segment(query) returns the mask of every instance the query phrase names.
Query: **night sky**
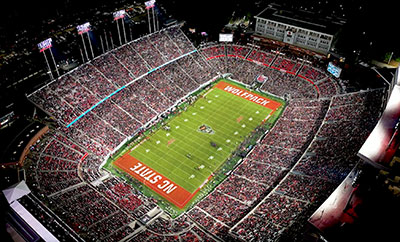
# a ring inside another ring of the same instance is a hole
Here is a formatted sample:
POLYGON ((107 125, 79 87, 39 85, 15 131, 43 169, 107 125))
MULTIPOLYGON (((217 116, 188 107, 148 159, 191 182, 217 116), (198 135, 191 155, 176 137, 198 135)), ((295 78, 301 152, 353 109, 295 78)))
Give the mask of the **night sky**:
MULTIPOLYGON (((384 1, 338 0, 317 0, 305 1, 283 0, 278 3, 298 9, 301 7, 305 7, 321 12, 321 15, 330 14, 334 11, 337 14, 345 13, 348 20, 348 25, 344 32, 344 36, 348 37, 346 40, 347 46, 352 47, 358 44, 363 48, 367 48, 372 41, 372 47, 387 50, 394 49, 393 51, 398 51, 395 35, 397 30, 398 21, 396 17, 396 7, 391 4, 384 1)), ((23 3, 16 1, 5 1, 0 9, 0 25, 3 38, 7 36, 13 36, 20 29, 28 29, 32 31, 43 27, 42 21, 51 18, 56 18, 63 13, 65 19, 73 21, 78 15, 82 15, 90 21, 90 16, 86 16, 78 11, 103 6, 103 9, 111 11, 115 8, 131 3, 129 1, 121 0, 112 2, 105 0, 91 0, 83 1, 73 0, 53 1, 45 0, 43 1, 28 1, 23 3)), ((184 20, 202 29, 211 31, 216 28, 220 28, 231 18, 233 11, 238 16, 242 16, 249 12, 256 14, 261 11, 266 4, 274 1, 214 0, 203 0, 198 2, 179 0, 157 0, 159 4, 165 6, 167 13, 180 20, 184 20)))
MULTIPOLYGON (((383 1, 343 0, 311 0, 305 1, 281 0, 277 3, 296 10, 305 9, 317 12, 322 16, 333 15, 345 16, 347 23, 339 36, 340 40, 337 45, 341 52, 352 53, 357 50, 363 58, 382 58, 386 52, 394 52, 394 57, 400 57, 400 50, 397 38, 397 19, 396 14, 397 8, 383 1)), ((93 11, 88 11, 95 9, 102 13, 107 12, 112 12, 118 8, 131 4, 134 1, 120 0, 116 1, 98 0, 69 0, 53 1, 45 0, 40 2, 36 1, 21 2, 17 1, 5 1, 0 9, 0 49, 9 53, 22 30, 26 30, 32 43, 25 44, 25 48, 29 51, 37 52, 36 46, 38 42, 51 37, 51 31, 58 31, 58 26, 65 26, 70 24, 71 26, 93 20, 93 11), (51 25, 47 24, 50 19, 56 19, 57 24, 51 25)), ((185 20, 188 27, 196 28, 198 32, 202 31, 217 34, 232 17, 242 17, 246 15, 254 16, 264 9, 269 3, 277 1, 221 0, 203 0, 199 2, 179 0, 157 0, 157 4, 165 9, 165 15, 181 20, 185 20)), ((57 49, 65 52, 69 45, 57 49)), ((70 49, 78 51, 76 46, 71 45, 70 49)), ((39 54, 35 54, 36 58, 42 58, 39 54)), ((0 82, 7 72, 0 77, 0 82)), ((44 63, 41 68, 45 68, 44 63)))

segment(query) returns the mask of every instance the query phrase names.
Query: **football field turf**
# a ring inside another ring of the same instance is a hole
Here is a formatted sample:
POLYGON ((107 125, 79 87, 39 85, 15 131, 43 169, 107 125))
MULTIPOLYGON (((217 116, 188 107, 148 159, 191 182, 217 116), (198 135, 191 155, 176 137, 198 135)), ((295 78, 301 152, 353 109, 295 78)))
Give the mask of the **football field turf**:
POLYGON ((184 111, 167 122, 164 126, 148 136, 144 141, 134 147, 120 159, 115 162, 115 164, 179 207, 183 207, 190 199, 208 180, 212 175, 231 155, 242 141, 273 112, 278 108, 281 104, 228 83, 220 82, 198 99, 184 111))

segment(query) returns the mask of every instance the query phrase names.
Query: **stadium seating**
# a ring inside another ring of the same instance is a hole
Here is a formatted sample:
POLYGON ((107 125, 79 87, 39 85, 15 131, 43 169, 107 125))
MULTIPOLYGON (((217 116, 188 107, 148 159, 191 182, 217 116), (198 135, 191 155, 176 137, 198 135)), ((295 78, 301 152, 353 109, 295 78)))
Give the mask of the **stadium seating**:
POLYGON ((344 94, 334 80, 318 68, 288 54, 284 55, 269 50, 246 46, 215 44, 207 45, 197 50, 177 25, 141 38, 102 55, 76 69, 30 95, 29 99, 57 120, 59 126, 46 134, 32 148, 25 161, 28 182, 35 192, 48 202, 50 208, 84 239, 111 241, 126 239, 134 241, 214 241, 216 237, 222 240, 247 240, 276 239, 286 230, 313 204, 321 203, 348 173, 358 160, 354 155, 374 125, 378 117, 383 94, 382 90, 373 90, 344 94), (231 73, 232 78, 251 87, 259 75, 265 75, 268 79, 259 86, 260 90, 288 99, 288 104, 284 112, 275 125, 215 190, 178 219, 172 219, 164 214, 138 230, 135 226, 149 211, 157 206, 157 201, 142 194, 130 185, 98 168, 115 149, 129 138, 149 127, 158 116, 172 108, 179 101, 217 76, 227 72, 231 73))

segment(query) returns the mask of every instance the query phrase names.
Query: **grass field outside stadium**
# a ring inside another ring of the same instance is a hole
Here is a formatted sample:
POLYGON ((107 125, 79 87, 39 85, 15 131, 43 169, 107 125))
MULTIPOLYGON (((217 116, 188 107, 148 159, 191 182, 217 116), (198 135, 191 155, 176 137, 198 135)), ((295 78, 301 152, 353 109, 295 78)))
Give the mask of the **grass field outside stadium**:
POLYGON ((119 154, 114 156, 105 166, 108 170, 126 179, 135 181, 133 185, 146 195, 153 197, 159 201, 159 205, 172 214, 177 214, 189 208, 216 187, 227 175, 240 159, 237 151, 250 150, 258 138, 276 122, 285 105, 284 101, 255 91, 250 91, 239 84, 225 79, 220 79, 210 87, 197 94, 197 99, 190 105, 184 105, 181 112, 166 119, 161 122, 149 132, 130 142, 119 154), (254 131, 261 128, 260 132, 254 131))

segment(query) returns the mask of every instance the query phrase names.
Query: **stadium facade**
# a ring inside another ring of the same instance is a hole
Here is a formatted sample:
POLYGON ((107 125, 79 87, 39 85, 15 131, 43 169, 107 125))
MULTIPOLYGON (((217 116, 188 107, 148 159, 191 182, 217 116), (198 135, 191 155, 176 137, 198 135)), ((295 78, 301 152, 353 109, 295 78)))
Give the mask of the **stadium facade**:
POLYGON ((344 18, 336 20, 331 18, 317 16, 315 13, 304 11, 297 11, 295 12, 283 9, 279 5, 271 4, 256 16, 255 35, 260 35, 258 36, 269 38, 310 50, 320 53, 327 54, 331 48, 334 41, 335 35, 340 29, 340 28, 345 22, 344 18))

